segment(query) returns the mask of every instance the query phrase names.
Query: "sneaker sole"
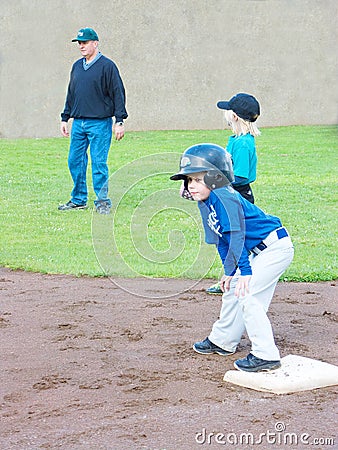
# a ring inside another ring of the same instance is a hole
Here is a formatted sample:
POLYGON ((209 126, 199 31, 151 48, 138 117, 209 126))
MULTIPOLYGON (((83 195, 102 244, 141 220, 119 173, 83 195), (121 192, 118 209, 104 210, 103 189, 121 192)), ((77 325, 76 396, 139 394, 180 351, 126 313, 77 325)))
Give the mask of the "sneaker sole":
POLYGON ((69 208, 61 209, 58 208, 59 211, 64 211, 79 210, 87 209, 87 205, 85 206, 78 206, 73 208, 69 208))
POLYGON ((263 368, 262 367, 248 368, 242 368, 237 365, 235 361, 234 366, 235 368, 241 371, 250 372, 268 372, 276 370, 280 368, 281 366, 281 364, 276 364, 275 366, 263 368))

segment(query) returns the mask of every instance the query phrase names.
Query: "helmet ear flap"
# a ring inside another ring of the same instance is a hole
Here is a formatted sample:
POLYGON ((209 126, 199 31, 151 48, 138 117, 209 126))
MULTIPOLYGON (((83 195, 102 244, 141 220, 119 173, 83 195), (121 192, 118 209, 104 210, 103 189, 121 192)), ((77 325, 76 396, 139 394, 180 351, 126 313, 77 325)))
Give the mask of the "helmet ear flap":
POLYGON ((228 180, 224 174, 216 170, 209 170, 204 176, 204 182, 211 190, 219 188, 229 184, 228 180))

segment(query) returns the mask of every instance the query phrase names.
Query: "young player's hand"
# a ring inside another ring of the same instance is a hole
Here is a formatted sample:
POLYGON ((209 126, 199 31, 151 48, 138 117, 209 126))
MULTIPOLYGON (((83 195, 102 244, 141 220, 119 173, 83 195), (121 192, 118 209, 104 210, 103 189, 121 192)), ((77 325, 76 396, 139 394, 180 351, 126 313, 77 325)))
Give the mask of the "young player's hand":
POLYGON ((245 276, 239 276, 237 283, 236 282, 235 292, 234 292, 236 297, 244 296, 248 294, 249 292, 249 285, 251 277, 251 275, 247 275, 245 276))
POLYGON ((220 281, 220 285, 222 292, 229 291, 230 287, 230 283, 233 277, 231 276, 229 276, 223 275, 220 281))

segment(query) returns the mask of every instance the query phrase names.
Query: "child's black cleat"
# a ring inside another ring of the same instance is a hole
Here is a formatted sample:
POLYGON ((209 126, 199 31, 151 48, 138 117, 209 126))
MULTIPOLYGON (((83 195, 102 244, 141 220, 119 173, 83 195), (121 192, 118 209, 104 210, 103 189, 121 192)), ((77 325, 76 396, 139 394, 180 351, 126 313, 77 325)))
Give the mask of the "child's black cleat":
POLYGON ((280 360, 270 361, 261 359, 254 356, 253 354, 249 353, 246 358, 236 360, 234 363, 234 367, 242 371, 253 372, 265 371, 269 371, 277 369, 281 367, 280 360))
POLYGON ((211 342, 207 337, 204 341, 198 342, 193 345, 193 348, 197 353, 202 354, 211 354, 215 353, 223 356, 227 356, 232 354, 235 352, 230 352, 222 349, 211 342))

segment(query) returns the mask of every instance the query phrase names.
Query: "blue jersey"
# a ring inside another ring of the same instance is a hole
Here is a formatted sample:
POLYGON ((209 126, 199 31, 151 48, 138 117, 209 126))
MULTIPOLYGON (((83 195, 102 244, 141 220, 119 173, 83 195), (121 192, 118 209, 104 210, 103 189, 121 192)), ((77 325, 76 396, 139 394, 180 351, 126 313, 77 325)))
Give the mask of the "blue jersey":
POLYGON ((233 183, 234 187, 236 184, 241 185, 251 183, 256 180, 257 156, 256 151, 255 138, 250 134, 236 136, 236 135, 230 136, 228 142, 226 149, 230 154, 232 158, 234 173, 235 177, 239 177, 241 180, 233 183))
POLYGON ((242 275, 252 275, 249 259, 249 252, 270 234, 274 230, 282 226, 280 219, 278 217, 267 214, 255 205, 244 199, 240 194, 235 192, 230 186, 212 190, 208 199, 202 202, 198 202, 199 207, 205 232, 205 241, 209 244, 214 244, 216 245, 224 267, 225 274, 230 276, 234 274, 238 266, 242 275))

